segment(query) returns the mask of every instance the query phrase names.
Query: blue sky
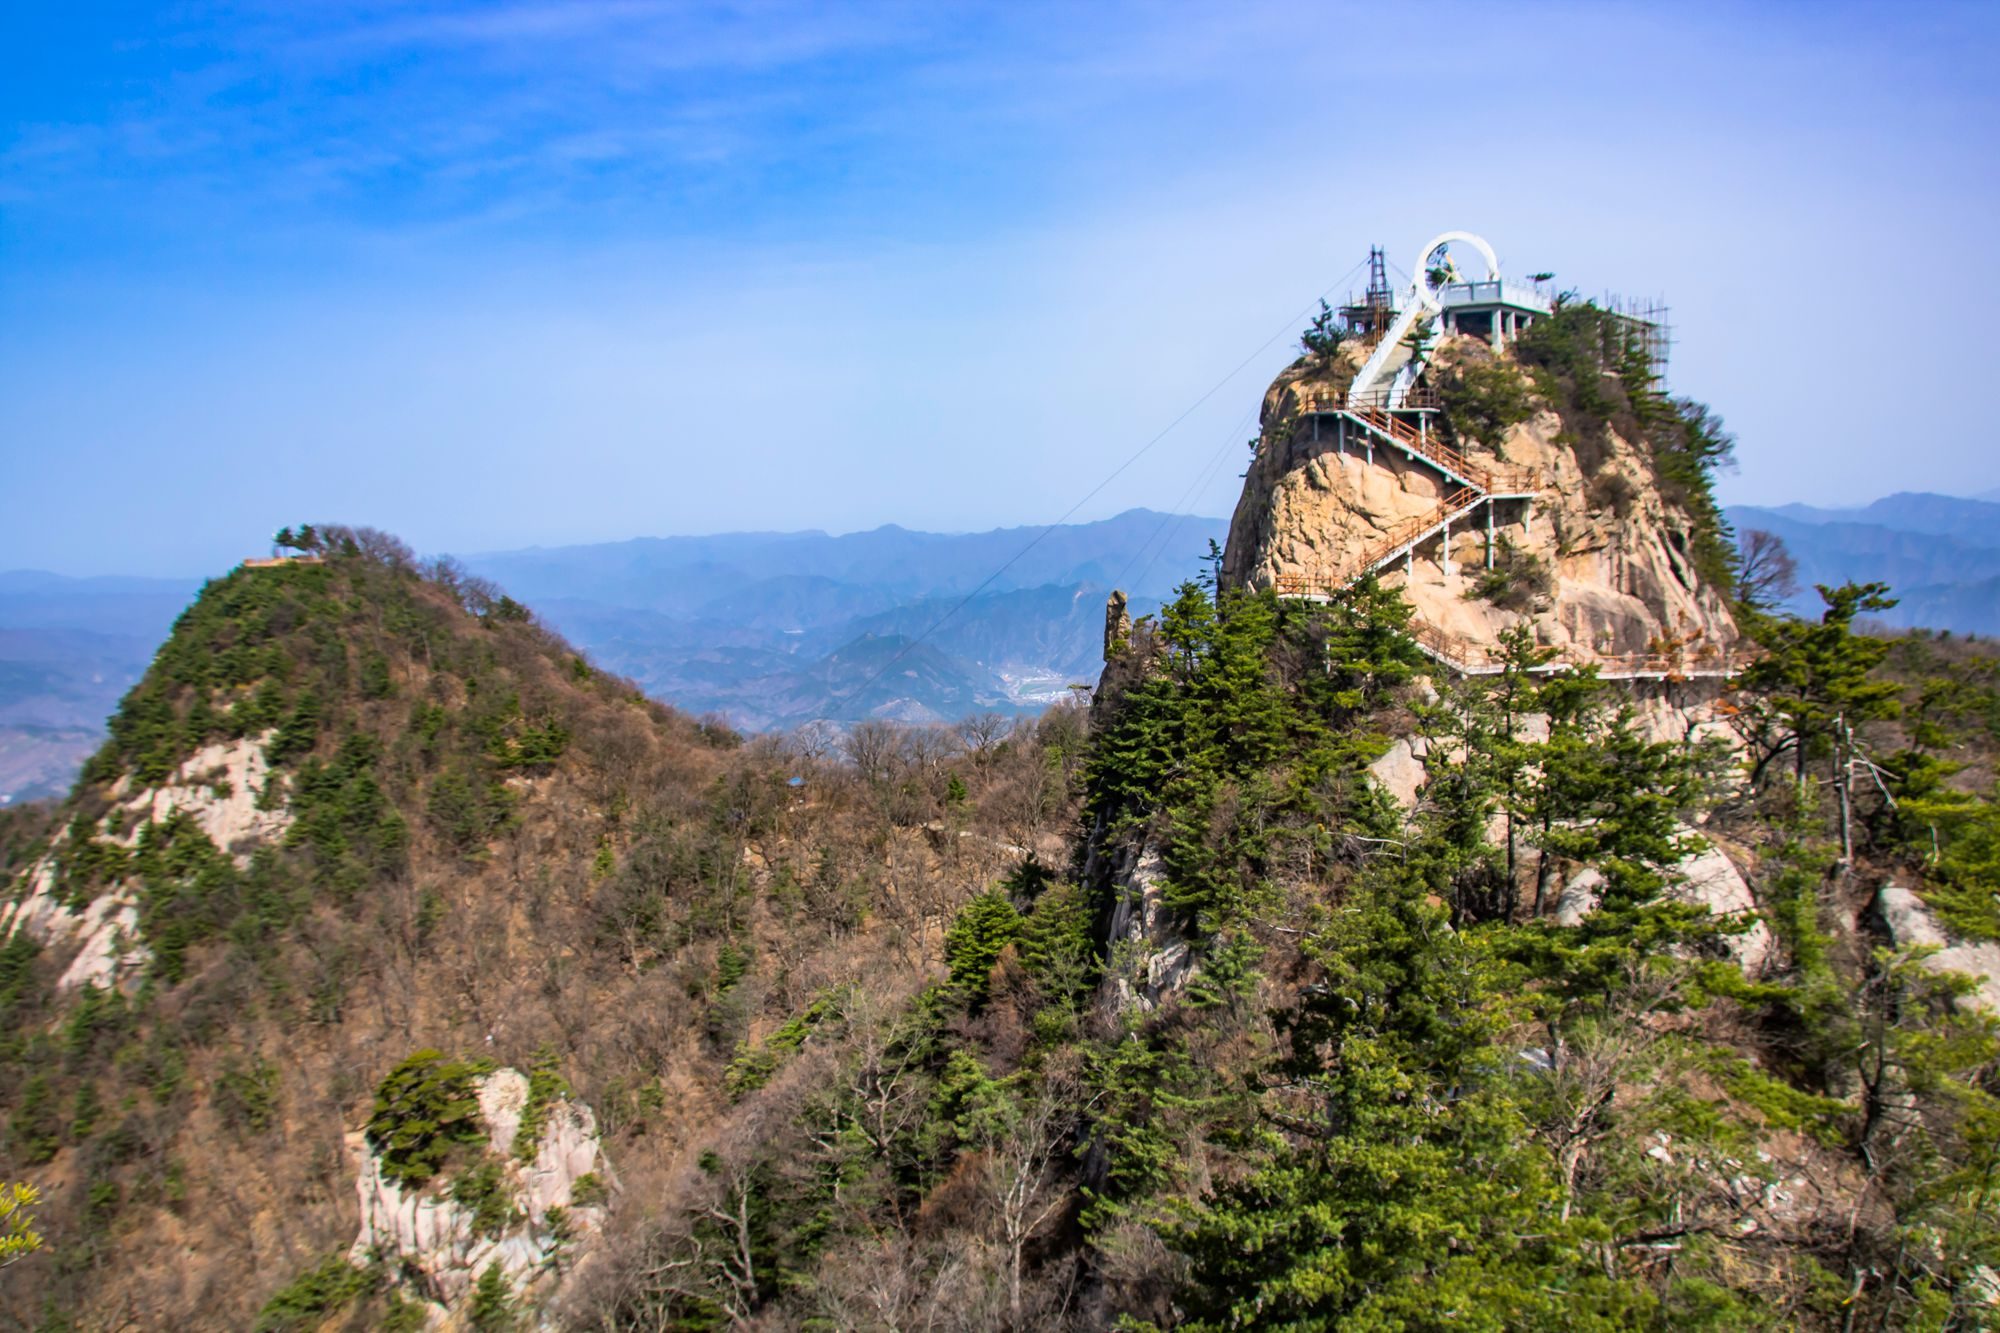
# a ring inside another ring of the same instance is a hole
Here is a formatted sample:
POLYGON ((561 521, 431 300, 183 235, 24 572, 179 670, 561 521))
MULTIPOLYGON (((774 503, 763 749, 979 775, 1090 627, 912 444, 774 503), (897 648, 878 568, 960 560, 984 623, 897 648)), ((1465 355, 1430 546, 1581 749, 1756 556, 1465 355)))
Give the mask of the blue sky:
POLYGON ((1425 236, 1452 227, 1484 233, 1513 273, 1553 268, 1564 286, 1666 297, 1678 330, 1671 385, 1717 408, 1742 441, 1730 500, 1856 503, 1901 488, 1973 493, 2000 486, 1996 431, 1969 392, 1990 378, 1994 324, 1959 299, 1996 218, 2000 7, 1987 4, 789 4, 11 5, 0 18, 0 567, 187 574, 224 569, 280 523, 329 518, 390 528, 430 552, 738 529, 984 528, 1053 520, 1247 358, 1249 364, 1078 513, 1093 518, 1138 504, 1229 512, 1259 391, 1289 354, 1279 333, 1379 240, 1402 267, 1425 236))

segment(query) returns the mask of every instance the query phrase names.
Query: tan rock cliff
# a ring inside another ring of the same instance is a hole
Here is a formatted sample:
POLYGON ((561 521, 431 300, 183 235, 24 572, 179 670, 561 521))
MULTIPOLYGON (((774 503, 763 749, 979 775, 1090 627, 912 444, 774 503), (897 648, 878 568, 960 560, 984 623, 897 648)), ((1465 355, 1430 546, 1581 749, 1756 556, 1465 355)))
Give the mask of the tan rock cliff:
MULTIPOLYGON (((1493 650, 1503 630, 1526 619, 1534 624, 1538 640, 1579 661, 1666 654, 1692 665, 1720 660, 1738 638, 1725 598, 1701 580, 1691 558, 1693 522, 1663 499, 1652 462, 1643 444, 1612 433, 1588 471, 1557 413, 1537 397, 1532 417, 1508 430, 1495 449, 1469 445, 1467 459, 1522 475, 1535 498, 1497 501, 1491 507, 1491 541, 1498 561, 1508 547, 1539 562, 1546 584, 1539 596, 1513 598, 1514 610, 1472 594, 1486 566, 1490 528, 1485 505, 1452 525, 1449 546, 1435 535, 1380 570, 1384 584, 1403 588, 1423 625, 1475 650, 1493 650)), ((1224 582, 1257 589, 1296 580, 1322 587, 1344 584, 1399 525, 1419 523, 1461 486, 1437 467, 1335 418, 1305 411, 1311 401, 1336 402, 1360 349, 1350 348, 1329 367, 1304 359, 1277 377, 1264 398, 1261 442, 1234 514, 1223 566, 1224 582)), ((1433 366, 1488 353, 1471 339, 1447 337, 1433 357, 1433 366)))

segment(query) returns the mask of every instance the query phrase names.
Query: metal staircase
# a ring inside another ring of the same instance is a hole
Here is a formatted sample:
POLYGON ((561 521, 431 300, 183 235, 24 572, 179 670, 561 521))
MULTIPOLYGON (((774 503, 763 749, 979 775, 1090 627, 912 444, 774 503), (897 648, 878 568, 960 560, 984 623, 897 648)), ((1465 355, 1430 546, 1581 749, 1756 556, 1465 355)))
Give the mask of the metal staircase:
POLYGON ((1408 302, 1388 329, 1353 381, 1348 394, 1348 402, 1393 409, 1402 405, 1398 389, 1406 391, 1415 376, 1413 371, 1406 379, 1401 372, 1415 360, 1406 338, 1426 312, 1423 303, 1413 300, 1408 302))
MULTIPOLYGON (((1383 533, 1343 568, 1324 574, 1279 575, 1275 589, 1281 596, 1331 602, 1365 576, 1401 559, 1413 559, 1416 548, 1440 536, 1449 548, 1450 527, 1487 506, 1490 527, 1493 504, 1509 500, 1533 500, 1541 490, 1531 470, 1474 460, 1430 432, 1424 408, 1412 408, 1407 382, 1392 395, 1379 379, 1373 393, 1301 398, 1300 413, 1340 422, 1343 441, 1355 437, 1373 447, 1391 447, 1434 471, 1453 487, 1434 509, 1404 520, 1383 533)), ((1751 659, 1703 645, 1677 651, 1630 655, 1591 655, 1565 650, 1533 670, 1540 675, 1592 666, 1606 680, 1650 680, 1725 679, 1736 674, 1751 659)), ((1421 651, 1455 673, 1472 676, 1500 674, 1507 666, 1492 646, 1453 636, 1429 625, 1416 624, 1409 630, 1421 651)), ((1369 362, 1380 373, 1413 381, 1423 362, 1405 359, 1391 371, 1382 371, 1380 347, 1369 362)))
MULTIPOLYGON (((1449 575, 1451 526, 1486 507, 1488 568, 1494 555, 1494 508, 1501 501, 1532 501, 1540 492, 1539 478, 1529 470, 1477 461, 1431 434, 1428 414, 1437 404, 1415 385, 1427 362, 1426 340, 1412 337, 1420 322, 1443 309, 1436 294, 1421 277, 1343 394, 1299 398, 1299 411, 1314 420, 1314 438, 1319 440, 1323 421, 1335 421, 1343 453, 1351 441, 1366 447, 1371 465, 1375 447, 1390 447, 1437 473, 1450 488, 1435 509, 1399 522, 1368 545, 1343 568, 1325 573, 1279 575, 1275 589, 1281 596, 1331 601, 1373 572, 1399 559, 1409 559, 1413 576, 1415 549, 1436 537, 1444 540, 1440 561, 1449 575)), ((1563 671, 1590 664, 1606 679, 1672 679, 1731 676, 1742 664, 1708 644, 1697 649, 1622 657, 1580 655, 1567 650, 1537 671, 1563 671)), ((1410 631, 1425 654, 1466 676, 1494 674, 1506 669, 1489 646, 1451 638, 1433 627, 1418 625, 1410 631)), ((1422 275, 1435 252, 1448 243, 1467 242, 1483 256, 1496 294, 1504 296, 1497 256, 1485 241, 1467 232, 1446 232, 1434 238, 1420 253, 1416 271, 1422 275)))
POLYGON ((1431 433, 1421 414, 1415 423, 1389 409, 1355 404, 1351 395, 1340 399, 1310 398, 1301 403, 1302 412, 1332 417, 1371 443, 1393 448, 1426 465, 1456 486, 1434 510, 1403 521, 1372 543, 1359 560, 1329 577, 1290 575, 1278 579, 1280 595, 1326 599, 1396 559, 1410 556, 1417 547, 1437 536, 1448 538, 1451 524, 1480 508, 1504 500, 1530 500, 1539 492, 1532 474, 1528 470, 1476 462, 1431 433))
POLYGON ((1434 435, 1422 421, 1415 423, 1384 409, 1319 398, 1307 398, 1301 403, 1301 411, 1341 419, 1414 459, 1428 464, 1450 480, 1499 498, 1529 498, 1539 492, 1530 470, 1478 463, 1434 435))

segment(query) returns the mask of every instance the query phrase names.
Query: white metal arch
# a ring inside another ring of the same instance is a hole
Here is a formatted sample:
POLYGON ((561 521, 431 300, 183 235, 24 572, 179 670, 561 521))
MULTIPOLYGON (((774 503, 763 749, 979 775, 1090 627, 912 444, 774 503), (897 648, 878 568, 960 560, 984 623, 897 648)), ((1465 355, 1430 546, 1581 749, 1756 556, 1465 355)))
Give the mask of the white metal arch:
POLYGON ((1440 309, 1440 304, 1428 278, 1428 262, 1431 255, 1440 247, 1453 242, 1464 242, 1476 250, 1486 262, 1490 279, 1497 281, 1501 276, 1498 258, 1490 244, 1478 235, 1464 231, 1448 231, 1433 238, 1422 248, 1413 267, 1412 290, 1418 301, 1425 307, 1434 311, 1440 309))

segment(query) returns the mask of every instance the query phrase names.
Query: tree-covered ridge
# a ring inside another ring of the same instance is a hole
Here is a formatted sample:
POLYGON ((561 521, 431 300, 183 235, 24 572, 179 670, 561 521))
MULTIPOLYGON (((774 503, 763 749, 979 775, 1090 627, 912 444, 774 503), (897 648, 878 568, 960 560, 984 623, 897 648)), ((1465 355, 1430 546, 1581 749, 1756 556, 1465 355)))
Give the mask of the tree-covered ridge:
MULTIPOLYGON (((1503 675, 1459 686, 1419 715, 1433 746, 1428 781, 1403 844, 1330 878, 1316 924, 1296 928, 1307 980, 1296 1003, 1275 1009, 1256 1135, 1230 1184, 1185 1204, 1174 1242, 1190 1263, 1178 1313, 1192 1326, 1365 1327, 1841 1326, 1858 1300, 1889 1323, 1978 1321, 1986 1298, 1976 1276, 1995 1244, 1984 1181, 1994 1165, 1992 1022, 1954 1002, 1957 987, 1907 957, 1855 948, 1828 927, 1855 869, 1857 848, 1824 841, 1864 819, 1842 800, 1837 821, 1815 820, 1814 786, 1733 786, 1718 827, 1779 821, 1760 894, 1783 954, 1752 984, 1717 949, 1743 927, 1665 895, 1686 848, 1685 819, 1716 802, 1720 755, 1695 744, 1647 742, 1588 674, 1536 678, 1534 646, 1519 638, 1503 675), (1843 1171, 1875 1224, 1832 1246, 1750 1214, 1743 1181, 1771 1170, 1758 1145, 1774 1134, 1804 1134, 1843 1171), (1515 888, 1544 882, 1549 863, 1592 866, 1604 880, 1597 911, 1567 928, 1518 903, 1515 888), (1547 720, 1534 741, 1515 722, 1531 713, 1547 720), (1825 874, 1814 873, 1815 847, 1837 853, 1825 874)), ((1852 634, 1853 612, 1881 589, 1835 589, 1819 626, 1763 626, 1772 649, 1743 713, 1773 741, 1849 776, 1861 722, 1890 715, 1904 684, 1870 676, 1891 648, 1852 634)), ((1935 780, 1936 770, 1899 752, 1866 806, 1885 816, 1935 780)), ((1925 860, 1895 838, 1888 822, 1872 868, 1922 873, 1925 860)), ((1940 681, 1916 686, 1935 714, 1940 681)))
POLYGON ((1329 857, 1335 830, 1345 837, 1381 836, 1392 829, 1393 812, 1360 773, 1389 743, 1379 726, 1384 702, 1424 661, 1404 632, 1410 611, 1400 598, 1370 581, 1326 613, 1264 597, 1232 597, 1220 613, 1205 588, 1190 584, 1164 611, 1134 661, 1122 666, 1142 674, 1119 693, 1092 747, 1086 808, 1104 835, 1145 828, 1164 845, 1169 874, 1166 897, 1201 936, 1239 924, 1259 897, 1263 869, 1274 859, 1329 857))
MULTIPOLYGON (((1257 948, 1209 947, 1218 976, 1188 994, 1224 1001, 1206 1013, 1210 1025, 1238 1026, 1253 1060, 1182 1094, 1235 1101, 1234 1130, 1217 1136, 1211 1115, 1201 1152, 1158 1152, 1156 1161, 1212 1159, 1225 1185, 1203 1199, 1179 1173, 1110 1172, 1110 1183, 1186 1257, 1188 1278, 1171 1304, 1194 1326, 1349 1327, 1483 1315, 1499 1326, 1532 1326, 1592 1311, 1658 1310, 1643 1286, 1610 1279, 1602 1259, 1608 1231, 1577 1206, 1581 1165, 1536 1146, 1537 1079, 1562 1064, 1567 1032, 1604 1023, 1597 986, 1672 942, 1693 949, 1719 929, 1693 908, 1657 901, 1680 848, 1676 819, 1698 800, 1704 754, 1642 741, 1589 677, 1540 679, 1533 645, 1517 642, 1514 671, 1428 705, 1395 697, 1422 660, 1401 632, 1408 610, 1373 585, 1328 611, 1231 594, 1219 606, 1190 587, 1157 632, 1165 668, 1120 697, 1094 760, 1123 778, 1162 722, 1217 741, 1169 748, 1174 772, 1097 788, 1125 817, 1169 838, 1169 898, 1199 929, 1232 921, 1257 948), (1517 924, 1511 877, 1516 828, 1541 856, 1589 860, 1611 880, 1602 910, 1576 930, 1517 924), (1459 761, 1433 761, 1424 802, 1410 827, 1360 775, 1384 744, 1374 726, 1414 706, 1413 722, 1459 761), (1231 827, 1267 836, 1191 838, 1190 829, 1214 829, 1215 792, 1224 791, 1231 827), (1260 1015, 1248 997, 1269 992, 1274 964, 1296 1002, 1260 1015), (1529 1023, 1560 1033, 1539 1066, 1521 1060, 1529 1023), (1305 813, 1299 849, 1274 857, 1272 830, 1305 813), (1547 740, 1523 742, 1513 726, 1533 712, 1552 717, 1547 740), (1507 845, 1489 846, 1484 831, 1504 813, 1507 845)), ((1152 1064, 1186 1074, 1200 1066, 1150 1021, 1124 1039, 1163 1045, 1152 1064)))
MULTIPOLYGON (((599 1315, 617 1327, 771 1319, 808 1326, 895 1326, 947 1305, 949 1327, 1766 1328, 1976 1324, 1993 1237, 1983 1183, 1992 1158, 1994 1033, 1919 957, 1872 949, 1837 923, 1843 872, 1829 824, 1743 777, 1726 746, 1645 732, 1627 693, 1582 673, 1542 673, 1546 652, 1517 635, 1501 675, 1426 691, 1399 599, 1372 586, 1327 609, 1190 586, 1114 660, 1096 709, 1075 881, 1023 872, 965 906, 944 938, 944 979, 910 1006, 881 1008, 850 992, 793 1044, 786 1116, 703 1166, 707 1202, 663 1223, 599 1315), (1711 836, 1760 839, 1755 892, 1777 941, 1760 974, 1746 977, 1732 948, 1752 919, 1718 916, 1676 892, 1700 819, 1711 836), (1145 984, 1153 940, 1106 935, 1144 848, 1158 852, 1160 898, 1197 965, 1163 993, 1145 984), (1364 774, 1390 734, 1428 742, 1428 776, 1414 811, 1396 810, 1364 774), (1597 874, 1596 909, 1565 925, 1553 917, 1555 891, 1585 868, 1597 874)), ((1835 652, 1875 653, 1834 615, 1835 652)))
MULTIPOLYGON (((204 743, 273 733, 264 748, 273 764, 294 760, 316 749, 332 713, 349 705, 383 705, 400 694, 395 662, 423 662, 425 677, 457 677, 476 696, 482 674, 504 673, 523 659, 502 649, 502 636, 485 643, 458 633, 457 618, 469 613, 495 632, 513 627, 540 647, 553 642, 532 628, 526 609, 444 560, 420 571, 406 548, 381 534, 335 528, 320 537, 324 551, 312 561, 241 567, 205 586, 110 722, 110 740, 84 773, 85 782, 110 782, 127 775, 138 786, 160 783, 204 743)), ((480 698, 467 723, 488 757, 502 767, 545 765, 559 758, 567 736, 549 690, 523 700, 519 687, 509 684, 480 698)), ((443 717, 425 714, 410 719, 426 745, 434 746, 443 717)), ((579 660, 579 682, 591 679, 579 660)))
POLYGON ((110 738, 82 775, 67 838, 54 852, 68 901, 79 908, 112 883, 133 886, 156 976, 178 981, 189 946, 220 937, 253 952, 319 901, 351 900, 376 881, 406 875, 412 834, 471 857, 510 824, 519 795, 509 776, 549 772, 590 712, 637 710, 649 725, 665 715, 620 681, 600 676, 530 620, 524 608, 444 561, 422 571, 402 545, 380 534, 333 527, 316 536, 314 561, 240 568, 205 587, 109 723, 110 738), (110 840, 135 818, 116 804, 129 792, 178 780, 201 786, 209 776, 181 770, 204 745, 242 739, 260 742, 272 774, 255 796, 259 809, 286 812, 292 823, 282 846, 259 847, 246 867, 231 861, 183 814, 141 829, 130 852, 110 840))
MULTIPOLYGON (((309 615, 269 638, 324 701, 310 744, 275 769, 296 822, 245 866, 169 818, 89 872, 136 886, 157 963, 138 993, 52 994, 55 961, 19 934, 0 951, 6 1153, 26 1177, 80 1180, 41 1208, 30 1324, 192 1228, 286 1199, 294 1239, 260 1256, 238 1320, 407 1319, 394 1273, 325 1262, 354 1235, 341 1136, 359 1130, 467 1208, 492 1200, 497 1162, 474 1144, 467 1088, 489 1057, 593 1106, 622 1183, 600 1253, 541 1315, 587 1327, 1790 1328, 1977 1327, 1992 1242, 1994 1033, 1953 982, 1869 931, 1865 901, 1883 878, 1920 887, 1954 922, 1987 920, 2000 697, 1990 657, 1954 640, 1869 640, 1854 624, 1881 589, 1833 589, 1819 622, 1755 621, 1769 658, 1725 703, 1739 749, 1661 727, 1626 688, 1546 667, 1546 650, 1517 633, 1498 675, 1449 683, 1414 648, 1402 599, 1372 583, 1324 608, 1194 585, 1127 637, 1090 714, 1063 709, 1030 730, 858 728, 843 740, 735 746, 645 705, 521 617, 468 612, 463 592, 388 555, 331 551, 324 563, 243 572, 331 582, 347 675, 314 657, 309 615), (1684 858, 1712 838, 1746 869, 1769 951, 1754 976, 1737 965, 1752 922, 1685 900, 1684 858), (1396 743, 1424 757, 1415 805, 1399 807, 1368 769, 1396 743), (433 627, 426 641, 382 637, 398 581, 433 627), (561 754, 521 765, 524 738, 559 734, 561 754), (372 649, 389 664, 382 692, 355 668, 372 649)), ((183 727, 198 687, 171 681, 159 693, 183 727)), ((87 787, 59 823, 95 818, 87 787)))
POLYGON ((27 1163, 73 1161, 85 1185, 56 1214, 47 1292, 73 1289, 149 1211, 183 1209, 203 1124, 253 1145, 285 1123, 294 1057, 239 1053, 257 1031, 303 1033, 340 1025, 382 980, 391 950, 371 936, 393 930, 407 966, 433 950, 456 899, 439 886, 438 865, 479 865, 518 823, 524 795, 555 772, 574 733, 598 747, 625 730, 644 733, 635 755, 666 741, 709 750, 697 728, 640 699, 629 684, 597 674, 508 599, 444 562, 420 569, 404 547, 381 534, 336 528, 314 535, 314 560, 240 568, 206 586, 112 720, 110 737, 63 812, 63 838, 29 838, 9 852, 16 870, 49 855, 68 904, 79 911, 112 889, 134 901, 147 970, 135 991, 88 990, 65 1003, 31 933, 15 931, 0 952, 0 1061, 10 1154, 27 1163), (156 820, 123 804, 135 792, 172 782, 214 799, 245 798, 287 819, 282 834, 230 855, 180 808, 156 820), (239 794, 190 762, 204 746, 233 740, 260 745, 271 767, 260 791, 239 794))
MULTIPOLYGON (((953 910, 1028 846, 1046 847, 1070 821, 1082 716, 1063 709, 1028 727, 983 715, 956 729, 859 725, 845 738, 810 732, 790 745, 752 744, 644 701, 631 684, 593 668, 513 602, 445 563, 423 566, 379 533, 319 528, 310 561, 247 567, 211 584, 139 686, 98 769, 53 818, 36 808, 0 814, 0 852, 10 885, 53 850, 70 903, 131 900, 150 960, 124 990, 57 991, 69 954, 14 931, 0 951, 0 1159, 34 1182, 65 1181, 36 1216, 47 1246, 14 1271, 0 1326, 61 1327, 141 1301, 171 1321, 389 1327, 423 1319, 407 1274, 328 1262, 355 1238, 349 1134, 369 1129, 442 1192, 484 1216, 501 1163, 463 1143, 463 1071, 501 1063, 532 1071, 515 1154, 530 1151, 550 1098, 573 1096, 593 1109, 621 1175, 657 1185, 685 1127, 719 1135, 736 1103, 750 1116, 848 1030, 857 973, 879 1005, 918 990, 953 910), (240 799, 290 821, 238 848, 215 847, 187 814, 129 809, 141 767, 201 800, 240 799), (273 766, 254 792, 223 792, 194 756, 224 742, 261 749, 273 766), (478 1054, 474 1063, 406 1061, 430 1049, 478 1054)), ((1048 964, 1074 989, 1078 962, 1054 934, 1048 964)), ((683 1196, 655 1190, 629 1216, 636 1227, 683 1196)), ((578 1206, 611 1201, 604 1179, 579 1181, 578 1206)))
MULTIPOLYGON (((1023 878, 970 904, 945 939, 950 985, 852 1035, 867 1054, 830 1055, 829 1094, 717 1186, 771 1207, 737 1236, 786 1235, 769 1291, 746 1300, 717 1273, 646 1308, 727 1316, 850 1309, 852 1257, 891 1234, 912 1302, 952 1281, 952 1257, 985 1236, 1041 1280, 959 1327, 1050 1323, 1070 1300, 1078 1328, 1121 1318, 1166 1327, 1603 1329, 1977 1325, 1995 1239, 1985 1183, 1994 1162, 1994 1032, 1916 957, 1871 949, 1835 924, 1853 867, 1793 784, 1747 785, 1728 746, 1645 735, 1624 692, 1581 675, 1537 673, 1547 653, 1516 635, 1504 674, 1422 696, 1399 600, 1373 586, 1325 610, 1190 586, 1111 668, 1086 774, 1083 887, 1023 878), (1116 909, 1118 844, 1160 850, 1163 896, 1201 965, 1154 1008, 1114 1003, 1145 966, 1103 931, 1116 909), (1700 818, 1714 837, 1759 837, 1758 909, 1777 939, 1761 975, 1744 976, 1731 945, 1753 925, 1675 895, 1700 818), (1407 820, 1361 777, 1391 728, 1430 742, 1428 781, 1407 820), (901 1130, 856 1134, 817 1188, 781 1172, 788 1157, 842 1122, 901 1130), (1049 903, 1068 915, 1072 972, 1101 981, 1088 1006, 1046 972, 1049 903), (1560 926, 1550 898, 1580 868, 1600 876, 1594 912, 1560 926), (897 1223, 938 1209, 953 1180, 972 1235, 897 1223)), ((1879 670, 1883 652, 1853 632, 1836 589, 1821 648, 1879 670)), ((685 1255, 727 1239, 694 1220, 659 1253, 685 1255)), ((1773 629, 1772 672, 1797 654, 1773 629)), ((1886 842, 1877 865, 1915 865, 1886 842)))

